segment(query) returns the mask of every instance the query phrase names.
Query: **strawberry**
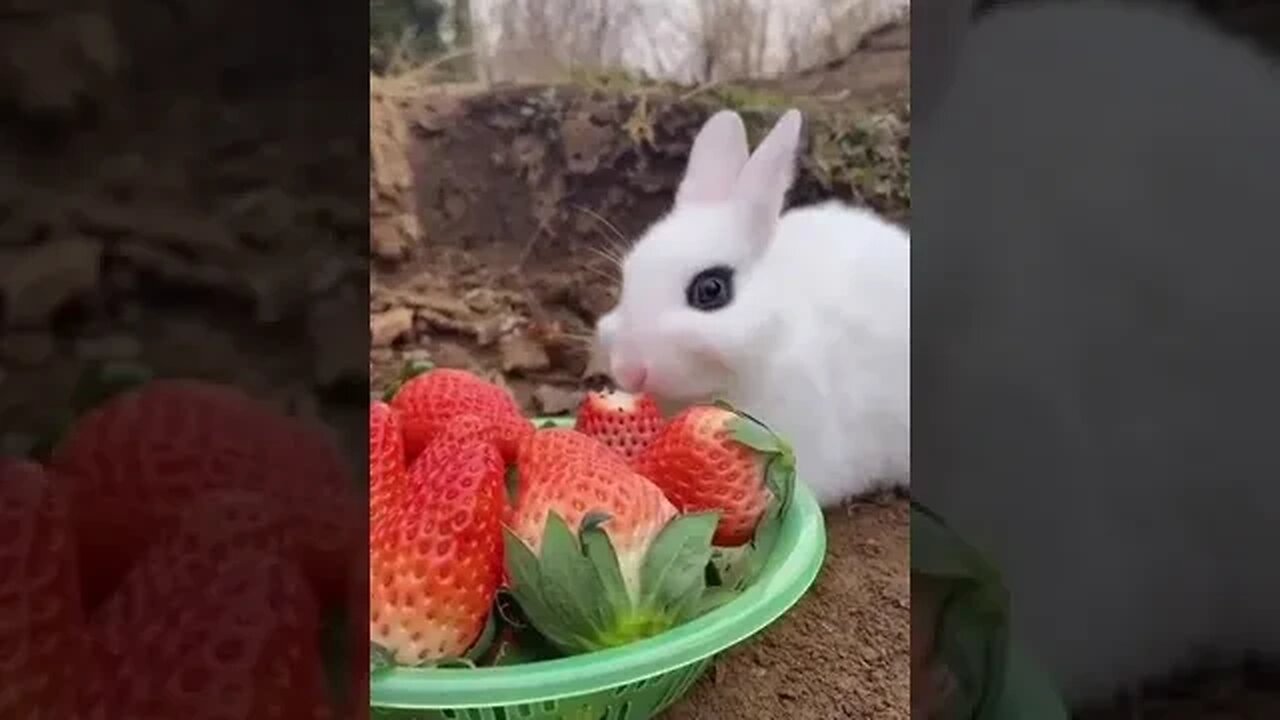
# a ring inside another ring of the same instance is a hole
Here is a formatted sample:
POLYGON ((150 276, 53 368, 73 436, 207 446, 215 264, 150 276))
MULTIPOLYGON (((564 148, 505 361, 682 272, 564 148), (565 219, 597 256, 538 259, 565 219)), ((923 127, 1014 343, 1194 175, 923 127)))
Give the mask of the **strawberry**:
POLYGON ((476 433, 477 424, 487 427, 487 419, 463 417, 441 430, 412 465, 405 491, 394 499, 394 509, 384 514, 377 525, 370 527, 370 641, 390 652, 398 665, 418 665, 463 657, 470 651, 483 652, 482 636, 487 627, 502 571, 501 521, 504 505, 505 466, 496 445, 476 433))
POLYGON ((377 523, 380 515, 388 510, 389 498, 403 487, 407 479, 406 459, 402 431, 396 411, 384 402, 373 402, 370 407, 369 424, 369 477, 370 487, 369 508, 371 525, 377 523))
POLYGON ((117 592, 105 604, 89 635, 91 669, 81 690, 81 719, 104 720, 115 717, 188 719, 294 717, 320 720, 332 717, 318 642, 318 609, 297 567, 279 556, 234 543, 221 547, 188 546, 180 541, 157 545, 130 573, 117 592))
POLYGON ((619 391, 605 392, 589 392, 579 407, 574 429, 598 440, 616 451, 629 461, 635 458, 658 433, 664 422, 661 412, 652 397, 644 394, 631 394, 619 391))
POLYGON ((511 593, 536 629, 563 652, 576 653, 619 645, 662 632, 700 611, 706 585, 704 572, 711 553, 710 541, 717 520, 713 513, 677 517, 676 510, 656 486, 630 468, 622 457, 592 438, 570 429, 546 429, 535 432, 522 445, 518 456, 516 490, 505 538, 507 570, 511 580, 511 593))
POLYGON ((490 422, 497 430, 499 450, 507 463, 513 462, 519 444, 533 429, 531 424, 522 414, 513 397, 504 389, 464 370, 440 368, 427 371, 405 382, 391 400, 391 405, 398 412, 402 426, 407 460, 412 463, 435 435, 441 431, 456 415, 471 414, 490 422))
POLYGON ((682 512, 713 510, 720 512, 720 521, 713 540, 717 546, 736 547, 750 542, 775 495, 783 501, 790 498, 790 488, 794 482, 794 458, 786 443, 762 424, 723 405, 691 406, 672 419, 634 463, 637 470, 654 482, 682 512))
POLYGON ((43 717, 74 718, 73 691, 80 681, 77 664, 82 656, 83 623, 65 479, 50 475, 35 463, 0 458, 0 654, 0 718, 7 720, 43 717))
POLYGON ((297 516, 294 525, 314 546, 315 554, 346 558, 359 543, 359 504, 340 453, 330 437, 296 419, 284 416, 233 388, 191 380, 156 380, 114 397, 77 420, 52 455, 51 466, 73 478, 73 502, 86 601, 92 607, 101 602, 148 545, 169 533, 198 497, 211 490, 255 491, 297 516))

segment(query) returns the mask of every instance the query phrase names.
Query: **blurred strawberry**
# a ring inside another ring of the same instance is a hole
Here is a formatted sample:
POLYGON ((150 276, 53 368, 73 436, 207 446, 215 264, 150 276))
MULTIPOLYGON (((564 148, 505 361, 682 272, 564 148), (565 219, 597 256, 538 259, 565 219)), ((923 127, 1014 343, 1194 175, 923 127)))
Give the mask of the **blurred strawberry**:
POLYGON ((652 397, 642 394, 631 394, 620 391, 594 391, 587 393, 578 410, 575 427, 579 432, 592 437, 616 451, 629 461, 637 457, 658 433, 664 422, 662 414, 652 397))
POLYGON ((326 719, 334 716, 327 695, 319 644, 318 609, 297 566, 281 557, 238 544, 210 548, 174 541, 153 548, 103 607, 90 630, 90 668, 80 693, 82 720, 182 718, 186 720, 293 718, 326 719))
POLYGON ((84 620, 81 607, 65 480, 47 473, 36 463, 0 458, 0 720, 25 720, 29 718, 74 718, 74 689, 80 681, 78 664, 83 656, 84 620))
POLYGON ((788 498, 794 479, 794 459, 786 443, 762 424, 725 406, 707 405, 688 408, 670 421, 634 463, 635 469, 655 483, 682 512, 713 510, 721 514, 714 541, 717 546, 739 547, 751 541, 773 498, 780 493, 788 498))
POLYGON ((290 515, 295 531, 313 546, 313 555, 347 557, 360 540, 360 507, 342 457, 334 441, 318 428, 284 415, 234 389, 210 383, 187 380, 157 380, 116 396, 79 418, 53 452, 52 466, 73 478, 73 500, 86 601, 91 608, 101 602, 150 543, 166 535, 201 494, 217 490, 255 491, 290 515))
POLYGON ((502 571, 501 519, 504 507, 504 462, 495 445, 476 430, 487 426, 484 419, 463 416, 438 432, 411 467, 406 491, 394 499, 393 509, 381 515, 370 534, 370 641, 391 652, 398 664, 415 665, 463 657, 476 648, 486 628, 502 571))
MULTIPOLYGON (((130 628, 137 622, 152 597, 198 592, 200 583, 213 574, 228 554, 250 550, 287 560, 304 572, 313 594, 322 589, 328 598, 346 600, 349 585, 359 565, 351 555, 343 555, 333 548, 317 553, 317 543, 305 533, 311 528, 297 521, 297 513, 283 509, 258 493, 231 490, 207 492, 196 497, 170 533, 148 547, 114 593, 91 616, 91 621, 100 628, 130 628)), ((116 638, 109 647, 126 648, 134 640, 129 637, 116 638)))
POLYGON ((512 594, 535 629, 564 652, 579 653, 623 644, 665 631, 699 612, 705 588, 704 572, 711 553, 710 539, 716 524, 715 514, 677 516, 676 510, 652 482, 631 469, 621 456, 594 439, 571 429, 546 429, 535 432, 521 447, 517 467, 516 490, 506 537, 506 562, 512 594))
POLYGON ((504 389, 469 372, 455 369, 441 368, 430 370, 405 382, 391 400, 391 405, 398 413, 403 432, 407 460, 412 463, 436 434, 458 415, 470 414, 489 422, 497 431, 498 448, 507 463, 513 462, 520 442, 533 431, 532 425, 522 414, 513 397, 504 389))

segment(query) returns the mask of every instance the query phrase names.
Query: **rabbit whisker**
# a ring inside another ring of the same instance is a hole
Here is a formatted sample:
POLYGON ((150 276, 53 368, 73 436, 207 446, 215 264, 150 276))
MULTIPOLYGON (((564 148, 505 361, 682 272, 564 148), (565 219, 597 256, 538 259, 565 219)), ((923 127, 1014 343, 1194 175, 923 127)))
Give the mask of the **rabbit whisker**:
POLYGON ((605 260, 612 266, 619 268, 621 268, 622 262, 620 257, 612 252, 600 247, 592 246, 588 246, 588 250, 605 260))
POLYGON ((594 219, 604 227, 610 231, 612 235, 611 244, 615 250, 624 251, 628 243, 625 234, 611 222, 599 214, 587 207, 571 203, 570 207, 583 213, 594 219))
POLYGON ((615 285, 620 281, 620 277, 615 273, 610 273, 592 265, 584 265, 581 267, 589 272, 606 281, 611 285, 615 285))

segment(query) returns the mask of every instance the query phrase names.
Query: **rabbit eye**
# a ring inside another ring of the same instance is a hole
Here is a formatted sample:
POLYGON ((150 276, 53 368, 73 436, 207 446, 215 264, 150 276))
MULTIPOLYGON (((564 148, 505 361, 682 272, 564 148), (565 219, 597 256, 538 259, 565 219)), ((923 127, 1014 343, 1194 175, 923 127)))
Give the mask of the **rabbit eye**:
POLYGON ((716 266, 701 271, 691 280, 686 289, 686 301, 690 307, 703 311, 711 311, 720 309, 728 305, 733 300, 733 269, 726 266, 716 266))

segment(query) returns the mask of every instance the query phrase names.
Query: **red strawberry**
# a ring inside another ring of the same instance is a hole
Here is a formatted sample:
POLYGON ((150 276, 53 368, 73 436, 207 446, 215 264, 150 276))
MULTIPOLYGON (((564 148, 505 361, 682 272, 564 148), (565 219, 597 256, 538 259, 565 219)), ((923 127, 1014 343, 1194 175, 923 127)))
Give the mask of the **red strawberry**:
POLYGON ((658 433, 664 422, 661 412, 652 397, 642 394, 631 394, 619 391, 605 392, 589 392, 579 407, 575 427, 579 432, 592 437, 616 451, 629 461, 634 459, 658 433))
POLYGON ((622 644, 664 631, 697 612, 705 589, 704 569, 711 553, 710 540, 717 520, 713 514, 677 517, 675 508, 651 482, 628 467, 623 458, 591 437, 567 428, 537 430, 520 448, 516 494, 506 537, 506 561, 514 596, 539 633, 568 653, 583 652, 622 644))
POLYGON ((514 399, 507 391, 469 372, 455 369, 440 368, 427 371, 405 382, 391 401, 391 406, 397 410, 402 426, 407 459, 411 464, 433 437, 458 415, 471 414, 488 421, 497 429, 499 450, 507 463, 514 461, 519 443, 532 432, 532 425, 522 414, 514 399))
POLYGON ((502 571, 501 521, 504 505, 504 462, 494 443, 476 435, 476 424, 485 420, 464 418, 439 432, 411 467, 406 492, 395 499, 396 507, 370 529, 370 640, 392 653, 397 664, 414 665, 466 656, 485 630, 502 571))
POLYGON ((396 411, 384 402, 373 402, 370 408, 369 427, 369 476, 370 488, 369 507, 371 524, 376 524, 380 515, 389 509, 389 498, 401 489, 407 481, 407 469, 402 430, 396 411))
POLYGON ((117 396, 79 419, 53 454, 52 466, 73 478, 75 517, 87 603, 94 607, 116 585, 145 547, 171 530, 197 497, 211 490, 239 490, 257 492, 298 516, 295 525, 314 545, 317 554, 333 553, 349 558, 349 549, 359 545, 359 506, 344 462, 334 441, 319 430, 280 413, 229 387, 189 380, 158 380, 117 396))
POLYGON ((106 720, 117 717, 186 719, 295 717, 319 720, 332 717, 319 647, 318 611, 314 600, 296 566, 280 557, 234 544, 223 548, 191 547, 179 542, 154 547, 107 603, 90 633, 92 668, 81 690, 81 719, 106 720), (189 554, 199 559, 194 565, 181 562, 189 554))
POLYGON ((64 478, 51 476, 34 463, 0 458, 0 717, 9 720, 41 717, 74 718, 74 689, 80 682, 78 662, 82 656, 84 619, 81 610, 72 532, 64 478))
POLYGON ((757 421, 720 405, 690 407, 671 420, 635 462, 637 470, 653 481, 682 512, 716 510, 721 514, 714 541, 717 546, 739 547, 751 541, 775 493, 789 498, 790 484, 794 482, 794 460, 786 443, 757 421))

